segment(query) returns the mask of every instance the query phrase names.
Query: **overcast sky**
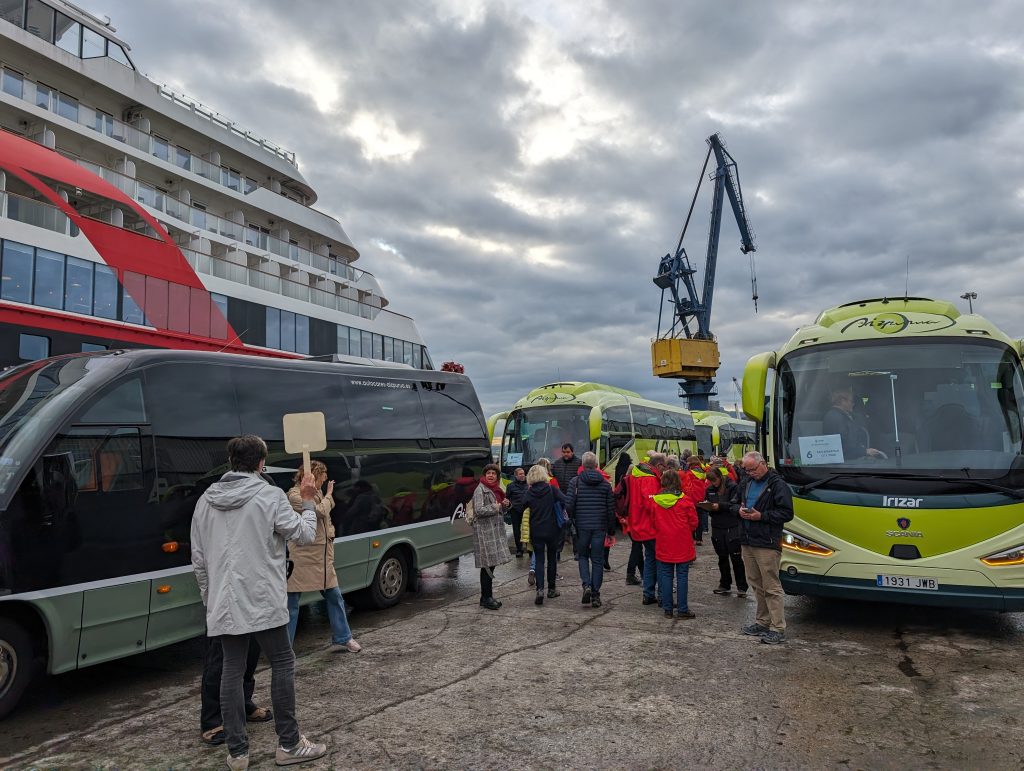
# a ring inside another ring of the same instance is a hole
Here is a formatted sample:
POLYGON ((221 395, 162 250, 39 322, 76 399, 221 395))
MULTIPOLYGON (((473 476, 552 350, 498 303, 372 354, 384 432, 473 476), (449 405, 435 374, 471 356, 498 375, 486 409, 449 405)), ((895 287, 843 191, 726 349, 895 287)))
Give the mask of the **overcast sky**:
MULTIPOLYGON (((750 272, 731 213, 723 223, 712 328, 721 345, 720 396, 734 402, 732 383, 751 354, 781 346, 795 329, 832 304, 904 292, 909 254, 911 294, 956 300, 967 289, 978 292, 976 308, 1014 335, 1024 335, 1020 314, 1024 188, 1024 14, 1017 2, 569 2, 400 1, 370 2, 158 0, 81 0, 87 9, 110 16, 141 70, 298 154, 301 171, 320 195, 317 207, 339 218, 362 256, 357 265, 378 275, 393 310, 415 317, 436 364, 452 358, 464 364, 488 413, 505 408, 532 387, 558 379, 595 380, 635 390, 650 398, 676 402, 676 383, 651 376, 649 345, 656 332, 659 292, 651 282, 661 255, 674 249, 706 150, 705 137, 719 130, 736 160, 757 245, 759 313, 750 301, 750 272)), ((711 186, 706 183, 684 245, 698 270, 703 267, 711 186)))

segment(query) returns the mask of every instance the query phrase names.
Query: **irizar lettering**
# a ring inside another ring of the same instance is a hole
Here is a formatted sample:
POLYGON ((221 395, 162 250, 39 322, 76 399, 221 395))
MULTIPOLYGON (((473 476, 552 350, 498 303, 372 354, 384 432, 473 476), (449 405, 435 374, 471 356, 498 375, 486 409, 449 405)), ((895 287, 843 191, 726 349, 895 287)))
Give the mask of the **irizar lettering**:
POLYGON ((883 501, 882 506, 887 507, 914 508, 921 508, 923 505, 923 498, 916 498, 889 496, 883 496, 883 501))

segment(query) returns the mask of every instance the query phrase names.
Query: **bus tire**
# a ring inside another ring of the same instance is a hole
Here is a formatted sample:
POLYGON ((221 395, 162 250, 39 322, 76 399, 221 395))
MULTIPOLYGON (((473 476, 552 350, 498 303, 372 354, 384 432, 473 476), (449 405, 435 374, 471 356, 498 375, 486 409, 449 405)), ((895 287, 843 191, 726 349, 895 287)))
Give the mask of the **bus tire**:
POLYGON ((392 549, 384 555, 377 566, 371 585, 361 594, 366 606, 377 609, 384 609, 392 607, 399 603, 403 594, 407 589, 410 578, 410 567, 405 553, 400 549, 392 549))
POLYGON ((32 678, 35 667, 32 639, 29 634, 21 625, 10 619, 0 618, 0 720, 14 709, 32 678))

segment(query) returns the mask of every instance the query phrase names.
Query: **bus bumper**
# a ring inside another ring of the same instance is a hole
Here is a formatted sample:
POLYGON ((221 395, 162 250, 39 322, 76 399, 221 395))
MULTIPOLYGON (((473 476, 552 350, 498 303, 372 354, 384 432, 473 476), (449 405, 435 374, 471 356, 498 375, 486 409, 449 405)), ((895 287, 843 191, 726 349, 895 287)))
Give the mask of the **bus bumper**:
POLYGON ((786 594, 829 597, 846 599, 946 607, 958 607, 984 609, 1005 612, 1024 611, 1024 589, 1018 589, 944 584, 936 591, 881 588, 872 580, 823 575, 800 574, 793 576, 784 571, 779 574, 786 594))

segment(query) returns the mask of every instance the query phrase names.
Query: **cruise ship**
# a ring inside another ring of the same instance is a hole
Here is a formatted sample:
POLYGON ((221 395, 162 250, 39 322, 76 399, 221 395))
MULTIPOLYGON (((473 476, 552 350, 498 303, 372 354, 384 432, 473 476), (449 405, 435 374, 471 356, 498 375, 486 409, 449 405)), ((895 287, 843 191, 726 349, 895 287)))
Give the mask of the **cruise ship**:
POLYGON ((314 208, 318 195, 300 173, 294 154, 142 75, 110 22, 62 0, 0 0, 0 345, 0 367, 71 352, 122 348, 155 347, 224 351, 282 357, 321 356, 362 363, 376 360, 432 369, 430 357, 412 318, 392 311, 375 276, 354 266, 360 254, 336 219, 314 208))

